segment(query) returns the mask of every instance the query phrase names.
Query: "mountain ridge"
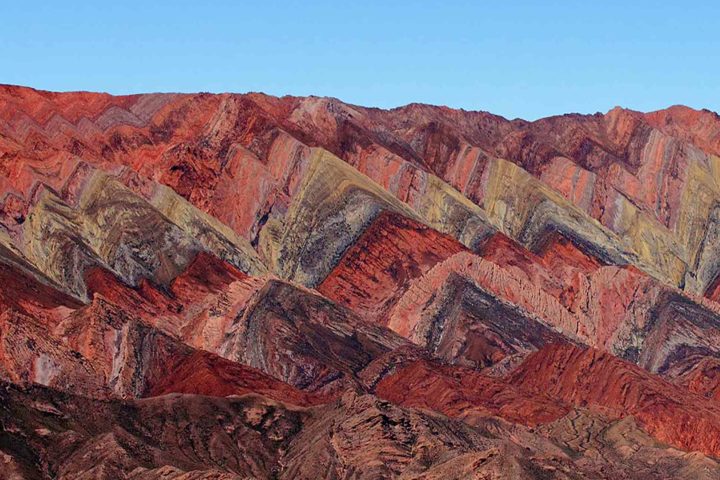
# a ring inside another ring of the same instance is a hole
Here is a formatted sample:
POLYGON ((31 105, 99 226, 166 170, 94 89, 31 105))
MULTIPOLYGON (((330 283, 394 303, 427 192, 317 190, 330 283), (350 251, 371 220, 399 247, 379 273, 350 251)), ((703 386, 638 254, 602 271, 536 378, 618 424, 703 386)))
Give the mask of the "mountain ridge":
POLYGON ((389 111, 410 109, 414 107, 428 107, 473 114, 488 114, 508 122, 534 123, 541 120, 558 117, 565 117, 606 115, 615 109, 645 115, 651 115, 671 111, 688 110, 697 114, 704 113, 712 114, 717 117, 720 113, 706 108, 695 108, 681 103, 673 104, 652 110, 645 111, 616 105, 610 108, 606 112, 598 111, 590 113, 570 112, 540 117, 534 120, 528 120, 520 117, 510 118, 484 110, 467 109, 462 107, 451 107, 446 105, 420 102, 413 102, 392 107, 378 107, 344 102, 338 97, 318 95, 299 95, 291 94, 277 95, 259 91, 248 91, 244 92, 234 91, 211 92, 207 91, 175 91, 152 91, 117 94, 94 90, 51 90, 16 84, 0 83, 0 88, 26 90, 53 95, 76 94, 104 95, 114 97, 136 97, 148 95, 239 95, 273 97, 279 99, 316 99, 340 102, 353 107, 358 107, 370 110, 389 111))

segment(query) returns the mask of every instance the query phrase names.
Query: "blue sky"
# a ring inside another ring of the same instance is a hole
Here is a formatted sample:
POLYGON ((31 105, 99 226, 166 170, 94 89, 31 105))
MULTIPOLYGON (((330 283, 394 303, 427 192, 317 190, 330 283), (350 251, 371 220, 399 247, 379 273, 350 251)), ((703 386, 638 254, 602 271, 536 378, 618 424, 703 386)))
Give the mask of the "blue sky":
POLYGON ((720 2, 581 1, 366 2, 277 2, 269 0, 250 2, 155 1, 79 2, 24 2, 0 0, 0 83, 21 84, 43 89, 108 91, 116 94, 159 91, 264 92, 272 94, 325 95, 368 106, 391 107, 413 102, 433 103, 530 119, 568 112, 593 113, 619 105, 645 111, 680 103, 720 111, 720 2))

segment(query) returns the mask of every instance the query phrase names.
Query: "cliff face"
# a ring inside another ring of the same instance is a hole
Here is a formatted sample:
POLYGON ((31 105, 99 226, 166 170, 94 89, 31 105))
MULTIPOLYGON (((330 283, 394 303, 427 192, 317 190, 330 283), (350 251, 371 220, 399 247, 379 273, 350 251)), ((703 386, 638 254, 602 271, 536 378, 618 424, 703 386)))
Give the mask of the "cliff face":
POLYGON ((603 115, 566 115, 532 122, 417 104, 391 110, 365 108, 326 98, 269 97, 265 95, 155 94, 117 97, 91 93, 53 93, 0 85, 0 478, 309 478, 559 478, 718 478, 720 474, 720 261, 720 116, 681 107, 645 114, 617 108, 603 115))

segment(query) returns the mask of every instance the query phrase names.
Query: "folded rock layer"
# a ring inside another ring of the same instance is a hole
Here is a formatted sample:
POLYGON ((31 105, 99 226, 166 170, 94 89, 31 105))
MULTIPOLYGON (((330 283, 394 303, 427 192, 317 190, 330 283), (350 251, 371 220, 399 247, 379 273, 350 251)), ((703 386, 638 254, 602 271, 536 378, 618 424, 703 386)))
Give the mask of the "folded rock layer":
POLYGON ((90 93, 52 93, 3 84, 0 88, 0 478, 15 479, 655 479, 720 479, 720 116, 679 106, 648 114, 617 108, 604 114, 551 117, 532 122, 420 104, 385 110, 350 105, 332 98, 267 96, 263 94, 158 94, 119 96, 90 93))

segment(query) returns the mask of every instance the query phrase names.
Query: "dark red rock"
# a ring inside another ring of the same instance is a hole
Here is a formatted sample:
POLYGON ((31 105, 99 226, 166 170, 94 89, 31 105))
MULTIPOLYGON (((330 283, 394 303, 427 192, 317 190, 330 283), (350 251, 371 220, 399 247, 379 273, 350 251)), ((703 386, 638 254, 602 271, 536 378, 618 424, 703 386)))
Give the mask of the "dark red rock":
POLYGON ((689 392, 648 373, 644 370, 608 354, 592 349, 565 344, 549 346, 529 356, 507 379, 511 384, 525 391, 545 394, 570 404, 597 409, 613 417, 633 416, 647 432, 662 441, 683 449, 697 451, 717 457, 720 453, 720 405, 706 398, 689 392))
POLYGON ((455 240, 415 221, 393 213, 383 213, 369 226, 358 240, 343 256, 336 267, 318 287, 318 291, 327 297, 348 307, 370 321, 382 324, 386 324, 389 311, 405 291, 412 280, 422 276, 433 266, 465 248, 455 240))

